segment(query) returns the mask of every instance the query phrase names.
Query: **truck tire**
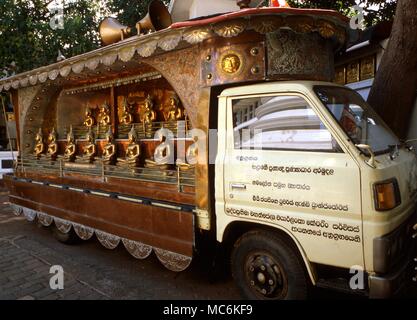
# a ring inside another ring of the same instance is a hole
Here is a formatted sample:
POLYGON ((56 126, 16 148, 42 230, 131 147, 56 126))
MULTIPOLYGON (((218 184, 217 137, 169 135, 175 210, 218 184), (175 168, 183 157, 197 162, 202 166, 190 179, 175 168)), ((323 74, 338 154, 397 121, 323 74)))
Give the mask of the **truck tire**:
POLYGON ((255 300, 299 300, 307 298, 307 294, 308 284, 304 268, 295 249, 284 241, 281 237, 271 232, 260 230, 255 230, 247 233, 237 240, 233 249, 231 259, 232 274, 236 284, 244 298, 255 300))
POLYGON ((76 243, 79 242, 79 239, 72 227, 71 229, 68 233, 64 233, 62 232, 53 224, 51 227, 52 232, 55 239, 62 243, 71 245, 76 243))

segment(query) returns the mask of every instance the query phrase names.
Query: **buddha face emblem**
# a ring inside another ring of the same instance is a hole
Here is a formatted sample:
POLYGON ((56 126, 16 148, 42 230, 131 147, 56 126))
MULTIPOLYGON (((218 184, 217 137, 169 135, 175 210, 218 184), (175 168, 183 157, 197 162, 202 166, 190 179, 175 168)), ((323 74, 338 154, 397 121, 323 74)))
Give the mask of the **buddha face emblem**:
POLYGON ((223 59, 221 64, 223 71, 229 74, 235 73, 239 70, 241 66, 241 62, 239 57, 235 54, 227 54, 223 59))

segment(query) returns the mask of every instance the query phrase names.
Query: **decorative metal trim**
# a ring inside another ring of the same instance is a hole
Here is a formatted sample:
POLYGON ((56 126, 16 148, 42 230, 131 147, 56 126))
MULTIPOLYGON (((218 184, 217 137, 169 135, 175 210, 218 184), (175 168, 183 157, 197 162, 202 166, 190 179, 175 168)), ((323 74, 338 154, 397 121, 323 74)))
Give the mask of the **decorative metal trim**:
POLYGON ((95 230, 95 235, 96 233, 97 238, 102 245, 106 248, 110 250, 115 249, 119 244, 121 239, 117 236, 104 232, 103 231, 95 230))
POLYGON ((158 43, 158 46, 165 51, 170 51, 176 48, 181 40, 183 38, 179 35, 172 35, 174 36, 165 37, 161 39, 158 43))
POLYGON ((119 55, 119 59, 124 62, 128 62, 129 61, 133 58, 136 51, 137 50, 133 47, 127 47, 129 48, 125 48, 121 50, 120 49, 119 55))
POLYGON ((150 57, 156 50, 158 43, 159 42, 155 40, 153 41, 149 41, 136 48, 136 50, 140 56, 146 58, 146 57, 150 57))
POLYGON ((280 17, 264 17, 260 16, 255 18, 251 20, 251 25, 254 29, 255 31, 259 33, 264 34, 276 31, 279 27, 283 25, 284 18, 280 17))
POLYGON ((11 85, 13 89, 17 89, 19 86, 19 80, 16 80, 12 82, 12 85, 11 85))
POLYGON ((33 210, 34 209, 26 208, 24 206, 23 210, 23 214, 28 221, 31 222, 35 221, 35 220, 37 216, 37 211, 33 210))
POLYGON ((210 29, 208 28, 202 28, 204 29, 197 28, 199 29, 195 29, 188 31, 184 32, 183 37, 184 40, 190 44, 197 44, 209 38, 213 35, 210 29))
POLYGON ((43 83, 46 82, 47 78, 48 80, 48 72, 44 72, 42 73, 38 76, 38 78, 39 82, 43 83))
POLYGON ((158 248, 154 248, 154 251, 159 261, 169 270, 176 272, 180 272, 186 270, 190 265, 192 261, 192 257, 185 256, 183 255, 166 250, 158 248))
POLYGON ((84 69, 85 65, 85 62, 79 62, 72 65, 72 71, 77 74, 81 73, 84 69))
POLYGON ((72 223, 66 220, 55 217, 54 218, 55 225, 60 232, 65 233, 69 233, 71 229, 72 225, 72 223))
POLYGON ((247 27, 247 23, 243 20, 238 20, 236 21, 229 21, 221 23, 218 24, 214 26, 214 32, 218 35, 222 37, 228 38, 235 37, 242 33, 246 28, 247 27))
POLYGON ((98 67, 100 63, 100 59, 96 58, 92 59, 91 59, 86 62, 85 65, 89 70, 94 70, 98 67))
POLYGON ((330 38, 335 35, 336 30, 334 25, 327 21, 321 20, 317 22, 317 25, 319 33, 322 37, 327 39, 330 38))
POLYGON ((87 241, 87 240, 91 239, 94 234, 95 230, 92 228, 82 225, 74 223, 72 223, 74 230, 78 237, 83 240, 87 241))
POLYGON ((54 220, 53 217, 43 213, 39 212, 37 212, 37 216, 38 220, 43 226, 48 227, 52 224, 54 220))
POLYGON ((19 216, 23 213, 23 207, 12 203, 11 202, 10 206, 14 215, 19 216))
POLYGON ((53 70, 48 73, 48 78, 51 80, 55 80, 57 78, 59 74, 59 70, 57 69, 53 70))
MULTIPOLYGON (((29 79, 27 78, 22 78, 24 79, 20 79, 20 86, 22 87, 26 87, 28 85, 29 81, 29 79)), ((1 92, 1 88, 0 90, 1 92)))
POLYGON ((118 54, 116 53, 113 53, 106 55, 101 58, 101 62, 106 66, 110 66, 116 62, 118 57, 118 54))
POLYGON ((192 261, 192 257, 187 256, 151 246, 140 242, 127 239, 117 236, 79 224, 55 217, 27 208, 14 204, 10 204, 11 207, 15 215, 20 215, 23 211, 26 217, 30 221, 34 221, 37 216, 42 225, 49 226, 54 222, 59 231, 66 233, 70 232, 72 226, 76 234, 83 240, 90 240, 94 233, 95 233, 100 243, 108 249, 115 249, 119 244, 121 239, 126 250, 135 258, 143 260, 150 256, 150 255, 154 250, 158 259, 167 269, 175 272, 179 272, 183 271, 189 267, 192 261))
POLYGON ((135 241, 127 239, 122 239, 123 244, 126 249, 134 258, 142 260, 147 258, 148 257, 149 257, 153 250, 151 246, 135 241))
POLYGON ((59 71, 61 76, 64 77, 68 76, 70 74, 71 70, 71 66, 66 66, 62 67, 59 71))
POLYGON ((0 91, 8 90, 12 87, 16 89, 27 86, 28 82, 33 86, 39 82, 43 83, 49 79, 53 82, 58 76, 67 77, 72 71, 76 74, 81 73, 86 67, 90 70, 94 70, 101 64, 109 67, 119 59, 124 62, 131 61, 136 51, 143 59, 154 55, 159 45, 162 50, 169 51, 177 48, 182 39, 192 45, 200 43, 209 38, 216 35, 226 38, 236 37, 246 30, 252 29, 261 34, 268 34, 283 28, 289 28, 299 33, 307 33, 316 32, 326 39, 332 38, 341 45, 346 41, 347 35, 345 25, 330 18, 299 14, 279 15, 264 15, 249 15, 247 19, 241 18, 198 27, 186 27, 182 29, 173 29, 131 39, 124 46, 123 42, 115 48, 103 48, 93 53, 88 53, 76 58, 71 58, 57 65, 49 66, 34 70, 23 78, 18 79, 19 75, 0 81, 0 91))
POLYGON ((84 92, 88 91, 105 89, 106 88, 115 87, 128 84, 148 81, 161 78, 163 76, 157 72, 150 72, 142 75, 123 78, 119 78, 109 81, 74 88, 64 91, 64 93, 68 95, 71 94, 76 94, 80 92, 84 92))

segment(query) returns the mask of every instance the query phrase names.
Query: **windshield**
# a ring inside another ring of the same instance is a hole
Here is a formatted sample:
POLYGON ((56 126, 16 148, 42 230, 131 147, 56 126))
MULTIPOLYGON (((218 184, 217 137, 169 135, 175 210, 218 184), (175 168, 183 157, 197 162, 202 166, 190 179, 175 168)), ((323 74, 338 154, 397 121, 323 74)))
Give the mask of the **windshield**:
POLYGON ((334 117, 355 145, 358 144, 365 144, 370 146, 375 153, 384 153, 389 151, 391 146, 399 145, 399 140, 376 113, 363 99, 359 94, 347 88, 320 86, 316 86, 314 89, 317 95, 334 117))

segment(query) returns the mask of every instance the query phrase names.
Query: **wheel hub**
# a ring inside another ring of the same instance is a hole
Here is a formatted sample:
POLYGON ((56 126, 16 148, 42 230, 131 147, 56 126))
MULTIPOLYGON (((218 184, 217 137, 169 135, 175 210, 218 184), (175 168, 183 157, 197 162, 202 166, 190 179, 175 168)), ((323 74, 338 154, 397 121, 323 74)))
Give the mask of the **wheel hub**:
POLYGON ((247 260, 246 271, 246 275, 252 288, 258 293, 268 298, 276 298, 281 297, 284 293, 286 285, 279 265, 272 257, 267 254, 258 254, 249 255, 247 260))

